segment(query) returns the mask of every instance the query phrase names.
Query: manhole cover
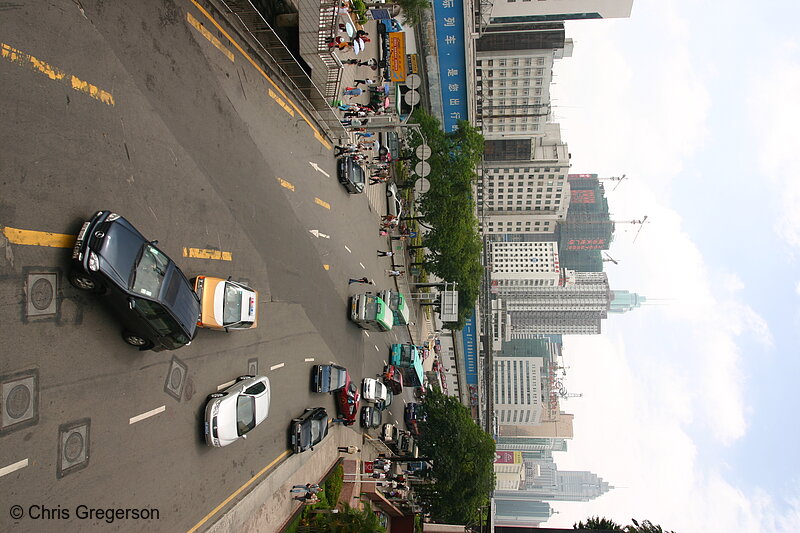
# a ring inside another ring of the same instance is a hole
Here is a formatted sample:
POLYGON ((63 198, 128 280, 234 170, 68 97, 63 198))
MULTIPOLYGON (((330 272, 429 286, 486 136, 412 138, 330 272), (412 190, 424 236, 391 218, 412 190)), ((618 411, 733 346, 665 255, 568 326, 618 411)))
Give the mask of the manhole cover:
POLYGON ((182 369, 178 368, 173 368, 173 369, 170 375, 170 384, 172 388, 176 390, 180 388, 181 382, 183 378, 183 373, 182 369))
POLYGON ((82 435, 77 432, 72 432, 67 438, 64 447, 64 457, 71 462, 77 461, 81 457, 84 446, 84 440, 82 435))
POLYGON ((31 400, 31 393, 29 388, 24 385, 17 385, 9 393, 5 400, 5 407, 9 416, 14 419, 19 419, 25 414, 30 406, 31 400))
POLYGON ((191 400, 195 392, 193 380, 190 378, 188 378, 184 387, 184 398, 187 400, 191 400))
POLYGON ((31 288, 31 303, 37 310, 44 311, 50 306, 53 300, 54 292, 52 283, 48 279, 40 278, 35 281, 31 288))

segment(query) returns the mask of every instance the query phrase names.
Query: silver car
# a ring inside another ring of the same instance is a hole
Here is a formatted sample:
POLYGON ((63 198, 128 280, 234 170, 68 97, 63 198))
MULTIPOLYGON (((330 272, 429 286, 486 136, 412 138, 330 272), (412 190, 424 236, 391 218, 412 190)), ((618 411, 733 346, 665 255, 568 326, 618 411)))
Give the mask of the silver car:
POLYGON ((386 191, 387 201, 387 213, 399 219, 402 215, 403 212, 402 201, 400 197, 399 191, 395 183, 390 183, 387 187, 386 191))
POLYGON ((364 378, 362 385, 362 398, 365 400, 378 403, 382 402, 385 403, 389 400, 389 392, 385 384, 378 380, 373 378, 364 378))
POLYGON ((246 438, 248 432, 266 419, 269 412, 271 391, 269 379, 265 376, 240 376, 233 385, 222 391, 209 395, 205 413, 205 423, 204 428, 206 443, 211 446, 219 447, 228 445, 241 438, 246 438))

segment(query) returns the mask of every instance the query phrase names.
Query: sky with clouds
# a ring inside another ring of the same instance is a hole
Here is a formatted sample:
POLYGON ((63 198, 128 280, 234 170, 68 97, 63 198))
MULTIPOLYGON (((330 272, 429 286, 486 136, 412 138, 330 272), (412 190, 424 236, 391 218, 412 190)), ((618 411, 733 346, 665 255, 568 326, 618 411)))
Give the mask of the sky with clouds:
POLYGON ((553 503, 557 513, 546 525, 567 526, 594 514, 624 523, 645 518, 677 532, 800 531, 800 430, 796 381, 800 378, 800 271, 797 264, 800 239, 800 148, 795 144, 800 117, 800 4, 793 2, 716 2, 635 0, 631 19, 567 22, 567 36, 576 41, 573 57, 556 61, 553 88, 554 117, 572 154, 572 172, 629 177, 612 192, 616 183, 606 182, 612 218, 622 222, 649 217, 645 226, 618 223, 610 253, 620 264, 605 263, 612 289, 626 289, 660 301, 624 315, 615 315, 604 321, 602 335, 564 337, 568 390, 584 394, 561 403, 565 411, 575 413, 574 435, 567 453, 555 454, 560 470, 592 470, 617 488, 589 503, 553 503))

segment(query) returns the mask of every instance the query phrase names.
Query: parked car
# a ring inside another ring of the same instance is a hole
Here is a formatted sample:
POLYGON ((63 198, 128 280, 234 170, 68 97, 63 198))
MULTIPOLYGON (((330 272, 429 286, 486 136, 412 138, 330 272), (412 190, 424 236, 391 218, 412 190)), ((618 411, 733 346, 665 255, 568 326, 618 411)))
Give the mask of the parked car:
POLYGON ((400 198, 398 189, 395 183, 390 183, 387 187, 386 191, 387 201, 387 210, 388 214, 393 215, 398 221, 403 213, 402 202, 400 198))
POLYGON ((362 395, 365 400, 373 402, 386 402, 390 393, 385 385, 380 381, 374 378, 364 378, 362 385, 362 395))
POLYGON ((425 419, 424 415, 422 411, 421 404, 413 403, 408 403, 405 408, 404 415, 406 426, 410 433, 415 436, 420 436, 419 422, 425 419))
POLYGON ((316 392, 326 392, 331 393, 339 390, 345 387, 350 380, 347 370, 341 366, 333 364, 326 364, 324 365, 314 365, 312 368, 312 389, 316 392))
POLYGON ((360 395, 357 384, 351 382, 348 373, 346 381, 346 385, 337 392, 338 398, 339 416, 344 419, 344 425, 351 425, 355 423, 360 403, 360 395))
POLYGON ((234 330, 252 329, 257 327, 257 312, 258 292, 243 283, 209 276, 198 276, 192 280, 193 287, 201 302, 201 314, 197 324, 200 327, 225 331, 234 330))
POLYGON ((173 350, 189 344, 195 335, 200 314, 200 301, 188 280, 173 261, 156 247, 157 241, 149 241, 122 216, 107 210, 98 212, 82 226, 72 252, 72 268, 68 275, 70 283, 79 290, 101 294, 112 312, 119 318, 123 326, 122 336, 127 343, 142 350, 173 350))
POLYGON ((395 451, 398 455, 408 457, 418 457, 418 449, 415 442, 414 436, 408 433, 404 433, 401 437, 395 451))
POLYGON ((384 423, 379 438, 386 443, 390 443, 398 441, 403 431, 393 424, 389 423, 384 423))
POLYGON ((234 442, 240 438, 246 438, 248 433, 267 418, 269 413, 271 392, 269 379, 265 376, 240 376, 233 385, 223 391, 214 393, 208 396, 205 411, 204 433, 207 445, 218 447, 225 446, 234 442))
POLYGON ((374 429, 381 427, 382 419, 382 411, 371 406, 363 406, 361 409, 360 422, 361 426, 368 429, 374 429))
POLYGON ((403 390, 403 375, 400 369, 393 365, 385 365, 382 377, 383 381, 387 388, 395 394, 401 394, 403 390))
POLYGON ((328 424, 327 413, 325 409, 321 407, 307 408, 301 417, 293 419, 290 426, 290 443, 292 448, 295 453, 300 453, 306 450, 313 450, 313 447, 324 439, 328 432, 328 424))
POLYGON ((362 193, 364 191, 366 179, 366 173, 361 165, 356 162, 351 156, 343 156, 338 159, 337 168, 338 181, 343 185, 349 193, 354 194, 362 193))
POLYGON ((393 132, 379 132, 378 135, 379 145, 380 143, 379 152, 379 157, 381 161, 394 160, 400 157, 400 142, 397 133, 393 132), (391 154, 391 158, 386 156, 391 154))

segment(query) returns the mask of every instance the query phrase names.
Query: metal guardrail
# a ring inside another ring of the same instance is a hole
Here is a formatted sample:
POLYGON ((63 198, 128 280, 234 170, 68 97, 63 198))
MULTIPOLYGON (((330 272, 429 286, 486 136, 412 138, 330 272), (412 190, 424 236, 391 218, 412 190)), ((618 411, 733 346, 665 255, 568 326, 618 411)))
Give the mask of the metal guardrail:
MULTIPOLYGON (((327 85, 332 85, 334 94, 337 90, 341 75, 341 63, 331 53, 326 51, 331 57, 322 61, 338 68, 328 68, 328 82, 324 93, 315 85, 309 75, 250 0, 217 0, 213 5, 221 4, 227 13, 237 19, 230 22, 242 26, 236 30, 247 40, 250 47, 264 56, 259 58, 268 69, 273 71, 294 89, 307 111, 322 128, 331 140, 346 139, 348 136, 337 115, 330 106, 329 100, 326 96, 330 89, 327 85)), ((331 8, 334 23, 336 19, 336 8, 331 8)))

